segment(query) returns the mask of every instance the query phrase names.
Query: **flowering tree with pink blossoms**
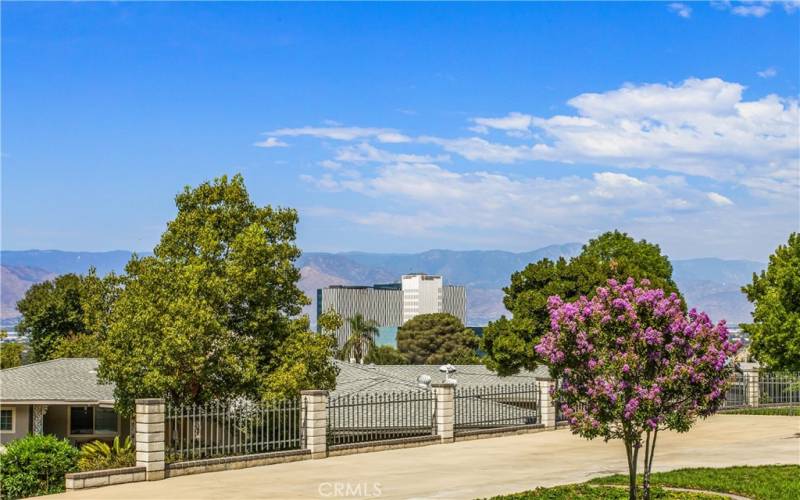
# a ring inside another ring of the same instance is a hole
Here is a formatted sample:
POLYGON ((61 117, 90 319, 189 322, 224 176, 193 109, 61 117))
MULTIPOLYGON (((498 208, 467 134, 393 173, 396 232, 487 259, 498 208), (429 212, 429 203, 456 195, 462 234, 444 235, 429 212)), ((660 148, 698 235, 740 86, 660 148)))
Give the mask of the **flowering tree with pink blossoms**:
POLYGON ((643 498, 649 500, 649 481, 658 430, 688 431, 698 417, 703 418, 713 414, 720 406, 732 375, 732 369, 728 362, 741 346, 738 342, 730 342, 724 320, 714 325, 705 313, 682 311, 680 298, 674 293, 667 296, 661 289, 651 289, 649 280, 641 280, 638 287, 630 277, 624 285, 609 279, 608 286, 599 288, 592 300, 585 297, 566 303, 556 296, 549 298, 550 329, 536 347, 536 351, 550 367, 551 375, 562 381, 552 395, 573 432, 587 438, 622 439, 625 445, 629 469, 629 499, 636 500, 636 477, 639 452, 644 447, 643 498))

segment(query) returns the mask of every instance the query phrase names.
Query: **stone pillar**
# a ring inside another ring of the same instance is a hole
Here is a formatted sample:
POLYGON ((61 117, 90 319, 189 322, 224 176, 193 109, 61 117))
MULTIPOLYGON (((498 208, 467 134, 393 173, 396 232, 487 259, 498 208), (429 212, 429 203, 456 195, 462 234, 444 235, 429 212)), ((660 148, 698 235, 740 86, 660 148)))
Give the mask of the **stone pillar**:
POLYGON ((435 419, 436 433, 440 438, 442 443, 454 442, 455 408, 455 385, 450 383, 438 383, 431 386, 434 393, 435 403, 435 419))
POLYGON ((760 389, 759 370, 756 368, 748 368, 743 371, 745 377, 746 391, 746 405, 752 407, 758 407, 760 402, 760 389))
POLYGON ((33 434, 38 435, 42 435, 44 427, 44 415, 47 413, 48 407, 47 405, 33 405, 33 434))
POLYGON ((550 394, 550 390, 555 387, 555 381, 550 378, 536 378, 536 383, 539 390, 539 407, 541 423, 548 429, 556 429, 556 408, 550 394))
POLYGON ((308 390, 301 392, 306 447, 310 450, 312 459, 325 458, 327 454, 328 399, 328 391, 324 390, 308 390))
POLYGON ((165 403, 163 399, 136 399, 135 429, 136 455, 136 465, 146 469, 146 480, 150 481, 164 479, 165 475, 165 403))

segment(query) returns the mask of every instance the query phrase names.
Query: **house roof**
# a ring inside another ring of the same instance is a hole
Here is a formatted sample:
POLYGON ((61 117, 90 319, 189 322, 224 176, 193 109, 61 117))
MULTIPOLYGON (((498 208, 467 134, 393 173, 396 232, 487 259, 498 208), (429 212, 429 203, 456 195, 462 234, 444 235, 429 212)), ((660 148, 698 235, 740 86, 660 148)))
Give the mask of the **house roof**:
MULTIPOLYGON (((114 384, 99 384, 96 374, 98 363, 96 358, 61 358, 7 369, 0 370, 0 399, 6 403, 14 401, 39 402, 109 402, 114 400, 114 384)), ((419 375, 426 374, 436 383, 444 380, 438 365, 363 365, 343 362, 336 360, 339 371, 336 389, 330 393, 333 397, 356 393, 383 393, 414 390, 419 389, 416 380, 419 375)), ((533 372, 524 371, 508 377, 500 377, 482 365, 455 365, 457 371, 451 376, 458 380, 458 387, 506 385, 534 382, 535 377, 548 377, 546 368, 540 367, 533 372)))
MULTIPOLYGON (((339 369, 336 389, 330 393, 333 397, 356 393, 379 393, 405 391, 419 388, 416 381, 418 376, 424 374, 429 375, 434 383, 443 381, 443 375, 439 370, 439 365, 364 365, 338 361, 334 361, 339 369)), ((538 377, 549 377, 547 367, 539 367, 533 372, 523 371, 516 375, 501 377, 484 366, 479 365, 454 365, 457 371, 451 376, 458 381, 458 387, 464 387, 506 385, 525 383, 531 383, 538 377)))
POLYGON ((49 403, 62 402, 104 402, 113 401, 114 384, 99 384, 96 374, 98 363, 96 358, 61 358, 52 360, 0 370, 0 400, 5 403, 21 401, 49 403))

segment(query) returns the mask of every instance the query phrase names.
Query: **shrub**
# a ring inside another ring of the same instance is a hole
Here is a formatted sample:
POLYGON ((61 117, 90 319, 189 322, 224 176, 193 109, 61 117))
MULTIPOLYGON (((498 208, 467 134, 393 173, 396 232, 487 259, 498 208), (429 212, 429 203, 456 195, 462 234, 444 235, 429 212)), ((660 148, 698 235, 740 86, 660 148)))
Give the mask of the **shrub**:
POLYGON ((55 493, 63 491, 65 482, 64 475, 77 470, 78 450, 65 439, 61 440, 53 436, 30 435, 24 438, 9 443, 4 454, 0 455, 0 485, 2 489, 2 498, 11 499, 55 493))
POLYGON ((104 442, 98 440, 85 444, 80 451, 80 457, 78 461, 78 466, 81 471, 86 471, 118 468, 131 466, 135 465, 135 450, 130 437, 126 437, 122 445, 118 436, 115 437, 111 446, 104 442))

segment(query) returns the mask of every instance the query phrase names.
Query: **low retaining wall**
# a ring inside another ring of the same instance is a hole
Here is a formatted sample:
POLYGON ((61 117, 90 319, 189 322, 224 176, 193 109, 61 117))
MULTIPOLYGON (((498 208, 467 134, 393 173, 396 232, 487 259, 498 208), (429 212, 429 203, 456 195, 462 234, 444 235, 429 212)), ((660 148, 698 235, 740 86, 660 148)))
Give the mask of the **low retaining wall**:
POLYGON ((358 443, 335 445, 328 447, 328 457, 389 450, 424 446, 441 443, 441 438, 437 435, 404 438, 358 443))
POLYGON ((236 469, 268 465, 278 463, 292 462, 310 459, 312 454, 308 449, 293 450, 216 458, 177 462, 166 464, 165 477, 175 477, 185 475, 236 469))
POLYGON ((65 474, 66 490, 75 490, 117 484, 145 481, 145 467, 129 467, 123 468, 94 471, 73 473, 65 474))
POLYGON ((462 441, 478 439, 500 437, 509 435, 533 433, 534 432, 541 432, 546 430, 544 424, 531 424, 531 425, 484 429, 470 430, 457 430, 454 435, 455 441, 462 441))

